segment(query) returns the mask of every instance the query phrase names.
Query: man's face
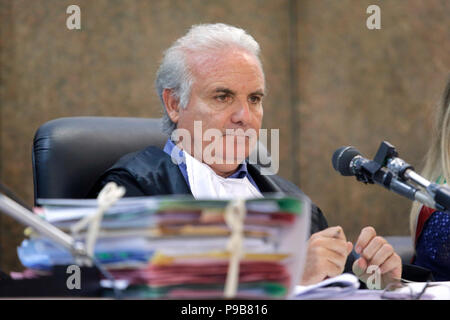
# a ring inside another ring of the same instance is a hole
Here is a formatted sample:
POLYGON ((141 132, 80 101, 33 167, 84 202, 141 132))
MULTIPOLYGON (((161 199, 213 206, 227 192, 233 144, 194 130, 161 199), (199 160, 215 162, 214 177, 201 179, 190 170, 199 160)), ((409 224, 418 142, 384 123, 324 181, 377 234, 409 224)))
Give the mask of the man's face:
MULTIPOLYGON (((195 146, 202 150, 202 161, 206 163, 219 175, 226 176, 232 173, 245 158, 249 156, 256 140, 241 134, 246 131, 258 134, 261 127, 263 112, 262 102, 265 86, 263 73, 256 58, 242 49, 226 49, 228 50, 196 55, 188 55, 188 62, 194 81, 191 90, 190 100, 186 108, 180 108, 177 128, 189 130, 191 137, 191 146, 195 146), (214 146, 224 146, 215 150, 214 155, 215 159, 222 159, 223 164, 211 163, 204 157, 209 153, 204 151, 212 141, 205 141, 205 137, 198 137, 198 128, 194 133, 194 121, 200 121, 203 134, 209 129, 218 129, 221 134, 219 141, 214 141, 214 146)), ((189 153, 198 158, 197 154, 189 153)))

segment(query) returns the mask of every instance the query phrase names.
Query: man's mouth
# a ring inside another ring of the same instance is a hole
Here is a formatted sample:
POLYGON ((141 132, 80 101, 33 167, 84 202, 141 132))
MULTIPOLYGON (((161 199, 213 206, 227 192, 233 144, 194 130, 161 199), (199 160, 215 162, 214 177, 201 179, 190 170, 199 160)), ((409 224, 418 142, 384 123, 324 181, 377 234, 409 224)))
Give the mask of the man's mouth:
POLYGON ((223 136, 227 136, 242 137, 246 137, 246 138, 250 137, 250 135, 243 132, 242 133, 238 132, 227 132, 223 133, 223 136))

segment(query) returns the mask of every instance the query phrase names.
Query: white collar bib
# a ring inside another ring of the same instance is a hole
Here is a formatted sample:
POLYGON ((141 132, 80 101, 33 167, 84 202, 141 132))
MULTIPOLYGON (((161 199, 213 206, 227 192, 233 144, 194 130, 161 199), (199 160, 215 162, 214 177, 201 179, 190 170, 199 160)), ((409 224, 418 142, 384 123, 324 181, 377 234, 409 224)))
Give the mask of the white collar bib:
POLYGON ((214 199, 257 198, 262 198, 262 195, 249 180, 247 177, 241 178, 224 178, 218 175, 206 164, 202 163, 186 152, 184 152, 188 178, 192 194, 197 199, 214 199))

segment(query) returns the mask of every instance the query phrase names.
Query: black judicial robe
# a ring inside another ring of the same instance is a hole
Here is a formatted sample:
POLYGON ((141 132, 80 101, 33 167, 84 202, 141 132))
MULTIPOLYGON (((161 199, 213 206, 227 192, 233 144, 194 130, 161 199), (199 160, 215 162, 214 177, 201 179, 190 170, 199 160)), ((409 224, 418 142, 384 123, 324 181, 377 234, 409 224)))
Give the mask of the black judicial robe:
MULTIPOLYGON (((192 195, 191 191, 184 178, 177 164, 174 164, 170 156, 162 150, 156 147, 150 146, 143 150, 128 154, 119 159, 112 167, 105 171, 96 183, 87 196, 90 198, 95 198, 106 183, 113 181, 117 184, 126 187, 126 192, 125 197, 130 197, 179 194, 182 195, 192 195)), ((292 183, 276 175, 261 175, 259 166, 248 163, 248 171, 262 193, 283 193, 290 196, 305 195, 302 191, 292 183)), ((328 224, 322 212, 316 205, 312 204, 310 231, 311 234, 326 229, 328 224)), ((403 263, 403 278, 415 281, 425 281, 431 278, 428 270, 421 270, 414 266, 403 263)), ((352 264, 357 258, 356 254, 353 250, 347 259, 344 272, 352 273, 352 264)))

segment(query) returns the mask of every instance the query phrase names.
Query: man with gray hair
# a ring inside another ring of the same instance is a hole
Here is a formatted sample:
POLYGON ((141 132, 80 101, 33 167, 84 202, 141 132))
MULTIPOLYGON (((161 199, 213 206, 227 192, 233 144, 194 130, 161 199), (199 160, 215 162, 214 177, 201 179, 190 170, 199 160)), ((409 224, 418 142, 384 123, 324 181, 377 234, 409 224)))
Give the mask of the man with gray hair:
MULTIPOLYGON (((139 152, 124 156, 112 167, 105 172, 89 195, 95 196, 107 182, 112 181, 126 188, 126 196, 140 196, 178 194, 189 194, 197 198, 247 198, 262 197, 267 193, 278 192, 293 196, 304 195, 298 187, 276 175, 263 175, 258 164, 250 162, 248 158, 256 144, 262 123, 263 111, 262 101, 265 94, 265 79, 259 55, 260 51, 258 43, 242 29, 223 24, 194 25, 186 35, 180 38, 166 51, 157 75, 156 88, 164 109, 163 130, 170 136, 163 150, 151 146, 139 152)), ((351 270, 364 282, 371 275, 366 272, 369 265, 378 266, 382 276, 382 286, 401 277, 402 267, 400 258, 384 238, 377 236, 372 226, 363 229, 355 245, 355 251, 361 256, 356 259, 352 243, 348 242, 341 227, 329 227, 320 209, 312 205, 311 235, 308 245, 307 261, 301 284, 312 284, 351 270)))

